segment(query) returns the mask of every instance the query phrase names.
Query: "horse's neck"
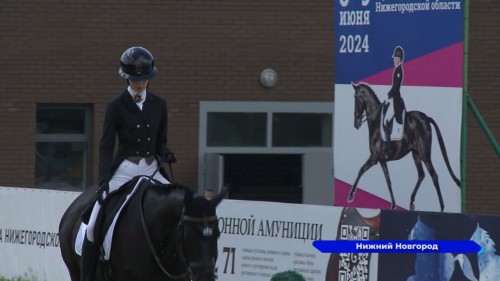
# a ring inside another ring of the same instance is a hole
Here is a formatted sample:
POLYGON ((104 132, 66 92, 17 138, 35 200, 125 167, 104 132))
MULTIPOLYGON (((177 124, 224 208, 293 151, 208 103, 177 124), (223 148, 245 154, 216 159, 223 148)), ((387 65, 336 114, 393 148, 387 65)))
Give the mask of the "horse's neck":
POLYGON ((379 111, 381 107, 381 103, 380 102, 373 93, 370 93, 369 98, 367 98, 366 109, 368 114, 370 115, 377 114, 377 111, 379 111))
POLYGON ((431 280, 427 277, 434 275, 434 265, 439 264, 439 254, 418 253, 417 255, 416 253, 415 268, 415 275, 421 279, 416 279, 419 280, 431 280))
POLYGON ((368 123, 369 127, 375 125, 373 121, 378 119, 380 119, 376 117, 379 116, 380 111, 381 107, 381 103, 372 91, 368 90, 364 92, 363 97, 364 102, 365 106, 366 119, 368 123))
POLYGON ((368 126, 370 131, 380 126, 381 107, 380 104, 377 105, 374 103, 367 106, 367 111, 366 109, 367 114, 366 118, 368 126))
MULTIPOLYGON (((144 199, 143 206, 144 209, 148 209, 148 213, 151 217, 149 221, 152 222, 168 221, 172 222, 175 221, 179 221, 182 214, 182 210, 184 205, 184 190, 169 190, 168 187, 154 187, 146 191, 147 193, 144 199)), ((160 224, 159 228, 165 225, 164 224, 160 224)))
POLYGON ((487 266, 492 262, 495 261, 497 264, 497 266, 500 266, 500 256, 497 256, 496 253, 495 253, 491 251, 485 251, 479 255, 478 256, 478 261, 480 265, 487 266))

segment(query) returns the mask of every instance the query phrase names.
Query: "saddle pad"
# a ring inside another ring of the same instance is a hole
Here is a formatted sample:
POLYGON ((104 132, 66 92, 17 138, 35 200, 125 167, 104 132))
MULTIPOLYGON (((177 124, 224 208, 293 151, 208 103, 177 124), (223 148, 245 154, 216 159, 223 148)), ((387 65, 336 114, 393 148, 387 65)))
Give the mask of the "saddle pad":
MULTIPOLYGON (((390 137, 392 141, 400 140, 402 138, 404 131, 404 122, 406 115, 406 110, 403 110, 402 114, 403 124, 400 124, 394 120, 392 123, 392 128, 391 135, 390 137)), ((384 132, 384 118, 382 114, 381 118, 380 127, 381 132, 384 132)), ((381 133, 381 137, 383 141, 386 141, 386 137, 385 133, 381 133)))
MULTIPOLYGON (((111 250, 112 240, 113 235, 115 226, 121 212, 124 207, 125 207, 129 200, 135 193, 138 190, 142 180, 148 180, 148 178, 144 176, 139 179, 131 192, 127 196, 122 205, 116 214, 111 225, 110 226, 104 238, 102 248, 103 246, 103 254, 104 260, 109 260, 111 250)), ((82 249, 84 237, 85 233, 86 235, 87 224, 82 222, 79 229, 78 233, 76 237, 75 246, 75 252, 81 256, 82 249)))

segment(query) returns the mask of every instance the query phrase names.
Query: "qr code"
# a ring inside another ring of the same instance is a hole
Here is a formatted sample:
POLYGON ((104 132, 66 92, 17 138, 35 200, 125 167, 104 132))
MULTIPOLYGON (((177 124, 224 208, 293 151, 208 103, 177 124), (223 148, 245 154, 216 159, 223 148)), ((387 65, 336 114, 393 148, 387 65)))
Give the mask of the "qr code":
MULTIPOLYGON (((370 257, 368 253, 340 253, 339 268, 339 280, 360 281, 367 281, 369 274, 368 270, 369 268, 369 259, 370 257)), ((369 236, 370 228, 365 226, 341 225, 341 231, 340 240, 369 240, 369 236)))
POLYGON ((340 240, 369 240, 369 236, 370 228, 367 226, 361 226, 345 225, 341 225, 341 231, 340 240))

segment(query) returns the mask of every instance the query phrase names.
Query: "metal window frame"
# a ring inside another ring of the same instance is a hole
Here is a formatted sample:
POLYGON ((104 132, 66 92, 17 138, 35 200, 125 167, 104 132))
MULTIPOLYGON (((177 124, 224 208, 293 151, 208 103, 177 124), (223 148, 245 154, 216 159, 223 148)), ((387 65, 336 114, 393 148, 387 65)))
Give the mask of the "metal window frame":
MULTIPOLYGON (((198 153, 198 190, 203 190, 205 179, 205 157, 206 153, 225 154, 302 154, 306 152, 321 152, 330 153, 333 146, 333 135, 332 138, 332 147, 272 147, 272 113, 324 113, 331 114, 333 120, 334 106, 334 102, 263 102, 241 101, 199 101, 199 130, 198 153), (263 113, 267 113, 267 120, 266 143, 265 147, 207 147, 207 115, 212 112, 234 112, 263 113)), ((332 128, 334 123, 332 119, 332 128)))
MULTIPOLYGON (((37 109, 41 107, 45 108, 68 109, 73 109, 84 110, 84 128, 85 134, 45 134, 35 133, 35 143, 47 142, 52 143, 59 142, 84 143, 83 162, 83 186, 82 191, 89 186, 91 179, 91 171, 90 166, 91 162, 92 136, 92 117, 93 111, 92 104, 58 104, 40 103, 36 105, 37 109)), ((34 123, 37 124, 37 118, 34 123)))

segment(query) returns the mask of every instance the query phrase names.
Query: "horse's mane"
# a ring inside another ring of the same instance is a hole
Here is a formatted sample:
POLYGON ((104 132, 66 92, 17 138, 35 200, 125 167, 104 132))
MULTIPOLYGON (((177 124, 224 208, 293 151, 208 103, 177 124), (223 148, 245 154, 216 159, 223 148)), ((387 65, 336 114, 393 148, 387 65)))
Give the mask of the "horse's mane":
MULTIPOLYGON (((191 189, 187 186, 182 184, 177 183, 173 183, 165 184, 155 181, 147 183, 145 180, 142 184, 142 188, 146 188, 148 190, 154 191, 155 193, 160 194, 164 196, 167 196, 173 192, 173 191, 180 190, 184 191, 187 195, 188 193, 192 194, 192 193, 191 189)), ((137 176, 127 183, 127 187, 124 189, 125 185, 118 191, 127 189, 126 188, 130 188, 134 187, 137 181, 141 176, 137 176)))
POLYGON ((174 190, 182 190, 189 193, 192 193, 192 190, 186 185, 174 182, 175 183, 163 184, 160 183, 156 184, 152 184, 147 188, 153 188, 165 191, 166 192, 170 192, 174 190))
POLYGON ((358 84, 358 86, 362 86, 368 89, 369 92, 378 103, 380 103, 380 101, 371 85, 367 82, 363 81, 360 81, 358 84))
POLYGON ((186 185, 174 182, 169 184, 154 184, 148 187, 153 189, 160 194, 167 195, 174 191, 179 190, 184 191, 184 204, 185 202, 184 214, 195 217, 211 216, 215 216, 215 206, 210 204, 210 200, 201 195, 195 193, 186 185))

